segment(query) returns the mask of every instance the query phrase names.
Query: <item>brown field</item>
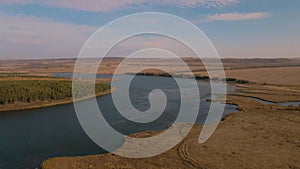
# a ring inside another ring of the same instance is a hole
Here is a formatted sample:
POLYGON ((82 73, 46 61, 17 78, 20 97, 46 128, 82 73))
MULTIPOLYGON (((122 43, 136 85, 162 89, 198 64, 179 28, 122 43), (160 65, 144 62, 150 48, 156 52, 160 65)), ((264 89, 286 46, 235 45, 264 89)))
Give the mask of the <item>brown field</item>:
MULTIPOLYGON (((53 158, 45 161, 42 165, 42 169, 82 169, 91 168, 100 169, 104 168, 113 169, 170 169, 192 168, 199 169, 219 169, 244 168, 271 169, 275 168, 300 169, 300 106, 284 106, 267 104, 263 104, 248 97, 253 97, 276 102, 283 102, 300 101, 300 78, 299 74, 300 66, 300 59, 222 59, 227 77, 252 81, 256 83, 246 84, 232 84, 237 87, 237 91, 233 94, 228 96, 227 102, 238 105, 240 112, 228 115, 220 124, 211 138, 206 142, 202 144, 198 143, 199 132, 201 129, 201 125, 195 125, 189 135, 178 145, 167 152, 155 157, 140 159, 131 159, 125 158, 108 153, 108 154, 79 157, 65 157, 53 158)), ((0 61, 0 72, 26 72, 31 74, 44 75, 50 75, 54 72, 73 72, 75 61, 74 59, 63 59, 61 60, 46 60, 42 61, 38 60, 26 61, 0 61)), ((127 63, 123 73, 130 73, 133 67, 142 67, 145 62, 155 65, 168 66, 175 72, 179 69, 171 60, 153 59, 149 60, 141 59, 135 59, 127 63)), ((97 73, 106 74, 112 74, 117 66, 122 60, 122 58, 111 58, 103 61, 97 73)), ((192 58, 184 58, 184 60, 190 67, 196 75, 206 75, 205 68, 199 60, 192 58)), ((136 137, 148 137, 159 133, 161 131, 150 131, 140 133, 132 134, 136 137)), ((86 64, 85 70, 89 71, 89 66, 86 64)), ((213 58, 210 64, 214 64, 213 58)), ((178 72, 183 74, 186 72, 178 72)))
MULTIPOLYGON (((54 60, 0 60, 0 72, 10 72, 8 73, 17 72, 21 72, 33 74, 44 75, 49 75, 54 72, 73 72, 76 61, 75 59, 58 59, 54 60)), ((225 70, 238 69, 254 68, 279 67, 300 67, 300 59, 221 59, 225 70)), ((128 73, 134 67, 138 67, 155 65, 159 65, 172 68, 176 71, 180 70, 176 65, 177 63, 172 59, 150 59, 144 58, 146 59, 131 59, 125 65, 124 73, 128 73)), ((115 69, 124 58, 105 58, 99 67, 98 72, 100 74, 113 74, 115 69)), ((190 68, 194 72, 205 71, 205 68, 199 59, 195 58, 183 58, 183 60, 190 68)), ((83 67, 88 73, 89 69, 89 63, 94 64, 98 60, 92 59, 86 59, 87 64, 83 67)), ((209 59, 209 64, 214 65, 216 59, 209 59)))
MULTIPOLYGON (((233 78, 247 80, 261 84, 285 85, 294 86, 299 86, 300 84, 300 78, 299 74, 300 70, 300 67, 272 67, 270 68, 257 68, 239 69, 225 70, 226 76, 228 78, 233 78)), ((203 75, 207 75, 208 74, 204 71, 196 72, 195 74, 203 75)))
MULTIPOLYGON (((223 66, 227 77, 232 78, 247 80, 261 84, 290 85, 295 86, 300 85, 300 76, 298 76, 300 68, 300 59, 222 59, 223 66)), ((11 60, 0 60, 0 73, 28 73, 32 75, 52 76, 52 73, 57 72, 73 72, 76 61, 75 59, 59 59, 55 60, 19 60, 15 61, 11 60)), ((171 59, 159 59, 130 59, 125 65, 121 73, 132 73, 135 68, 143 68, 144 66, 159 65, 163 67, 167 67, 171 72, 179 74, 184 74, 187 72, 179 72, 181 69, 175 61, 171 59)), ((105 58, 102 63, 101 63, 97 72, 99 74, 113 74, 115 70, 123 58, 105 58)), ((184 62, 188 65, 195 75, 208 75, 205 68, 200 60, 195 58, 183 58, 184 62)), ((83 73, 91 73, 89 63, 94 64, 96 60, 94 59, 86 59, 86 64, 81 67, 85 72, 83 73)), ((215 59, 209 59, 209 66, 214 66, 215 59)), ((160 72, 157 70, 152 70, 149 72, 160 72)))
POLYGON ((274 68, 263 68, 247 69, 227 70, 226 72, 226 76, 229 77, 233 77, 235 78, 248 80, 263 84, 263 83, 268 84, 284 85, 299 86, 300 84, 300 77, 299 75, 300 71, 300 67, 278 67, 274 68))
MULTIPOLYGON (((187 168, 204 169, 229 168, 253 168, 262 169, 287 168, 296 169, 300 167, 300 163, 299 159, 300 153, 300 107, 294 106, 286 107, 275 105, 265 105, 250 99, 244 96, 253 96, 265 98, 277 98, 272 100, 284 102, 300 98, 300 87, 295 87, 291 88, 278 86, 272 86, 249 84, 251 85, 238 85, 241 89, 240 92, 247 91, 247 94, 231 95, 228 101, 233 104, 238 104, 240 112, 229 115, 221 122, 213 136, 206 142, 202 144, 198 144, 198 137, 202 126, 196 125, 185 139, 178 145, 167 152, 158 156, 144 159, 131 159, 125 158, 111 154, 97 155, 82 157, 64 157, 49 159, 42 164, 42 169, 71 169, 75 168, 82 169, 88 168, 105 169, 138 169, 142 168, 149 169, 165 169, 170 168, 174 169, 187 168), (261 90, 257 96, 258 89, 261 90), (264 92, 265 88, 267 92, 264 92)), ((142 137, 149 136, 159 133, 158 132, 145 132, 132 135, 136 137, 142 137)))

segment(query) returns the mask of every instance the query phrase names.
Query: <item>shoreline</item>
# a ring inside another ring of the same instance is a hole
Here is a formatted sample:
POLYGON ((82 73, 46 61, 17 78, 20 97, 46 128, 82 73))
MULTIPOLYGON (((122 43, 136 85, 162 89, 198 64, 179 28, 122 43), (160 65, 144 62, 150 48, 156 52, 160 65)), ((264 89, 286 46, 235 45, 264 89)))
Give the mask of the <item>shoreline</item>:
MULTIPOLYGON (((40 101, 33 103, 22 103, 25 105, 20 105, 20 103, 15 105, 8 105, 12 107, 10 108, 9 108, 0 109, 0 113, 3 113, 15 111, 33 110, 35 109, 44 108, 61 105, 69 104, 74 102, 73 98, 69 98, 67 99, 50 101, 40 101), (21 107, 16 107, 18 106, 23 106, 21 107)), ((76 100, 75 101, 75 102, 90 99, 94 97, 98 97, 106 95, 111 93, 115 90, 114 88, 107 91, 99 93, 94 96, 90 96, 76 100)), ((138 73, 137 76, 147 76, 166 77, 171 77, 165 74, 147 73, 146 73, 138 73)), ((197 80, 201 80, 205 81, 206 80, 210 80, 208 76, 195 76, 196 81, 197 80)), ((239 81, 241 80, 237 79, 231 80, 226 79, 227 83, 232 83, 233 87, 234 85, 235 84, 240 84, 239 81)), ((174 77, 181 78, 191 78, 184 75, 178 75, 174 77)), ((47 78, 51 77, 49 78, 53 79, 52 78, 56 80, 57 77, 48 76, 47 78)), ((61 78, 61 80, 68 80, 68 78, 61 78)), ((127 73, 125 74, 131 75, 131 73, 127 73)), ((245 82, 248 83, 253 83, 251 82, 245 82)))
MULTIPOLYGON (((279 165, 287 166, 290 165, 296 166, 299 164, 293 160, 299 153, 295 147, 297 142, 300 138, 295 136, 289 137, 288 141, 283 133, 291 135, 297 131, 296 123, 300 118, 298 113, 300 108, 296 107, 292 109, 278 105, 265 105, 243 96, 231 95, 229 93, 227 102, 238 106, 238 112, 229 114, 222 118, 218 128, 208 141, 202 144, 197 142, 202 125, 195 124, 192 130, 184 140, 175 147, 167 152, 155 157, 139 159, 140 160, 125 158, 108 153, 84 156, 58 157, 50 158, 44 161, 40 166, 44 169, 53 169, 62 166, 61 169, 68 169, 75 165, 84 168, 91 166, 101 169, 110 166, 114 167, 126 165, 135 168, 153 168, 153 166, 163 168, 166 166, 184 168, 233 168, 237 166, 240 168, 256 167, 246 161, 254 161, 262 166, 273 168, 279 165), (277 152, 283 145, 287 146, 283 149, 290 152, 288 154, 277 152), (275 153, 277 162, 273 164, 268 163, 275 153), (258 156, 255 147, 260 147, 262 152, 258 156), (218 164, 214 161, 222 159, 223 164, 218 164), (239 160, 241 155, 244 161, 239 160), (278 125, 283 126, 278 129, 278 125), (291 126, 294 126, 291 132, 291 126)), ((276 95, 289 94, 282 97, 282 101, 291 99, 300 96, 299 89, 296 95, 293 90, 288 91, 272 86, 268 86, 268 89, 272 89, 271 93, 275 91, 276 95)), ((164 130, 158 130, 156 131, 147 131, 129 134, 130 136, 139 137, 150 137, 164 130)), ((254 84, 247 84, 248 90, 255 94, 257 89, 265 86, 254 84)), ((263 95, 271 95, 267 90, 263 95)))
MULTIPOLYGON (((117 89, 112 88, 107 91, 101 92, 97 94, 94 95, 96 96, 90 96, 78 99, 74 101, 73 98, 71 98, 60 100, 56 100, 45 105, 46 101, 44 101, 32 103, 34 105, 26 105, 26 102, 24 106, 25 107, 13 108, 12 108, 0 109, 0 113, 6 113, 14 111, 18 111, 31 110, 43 108, 51 107, 55 106, 68 104, 76 102, 85 100, 90 99, 96 97, 94 98, 100 97, 105 95, 110 94, 117 89), (37 105, 37 104, 41 104, 42 105, 37 105)), ((0 107, 1 108, 1 105, 0 107)))

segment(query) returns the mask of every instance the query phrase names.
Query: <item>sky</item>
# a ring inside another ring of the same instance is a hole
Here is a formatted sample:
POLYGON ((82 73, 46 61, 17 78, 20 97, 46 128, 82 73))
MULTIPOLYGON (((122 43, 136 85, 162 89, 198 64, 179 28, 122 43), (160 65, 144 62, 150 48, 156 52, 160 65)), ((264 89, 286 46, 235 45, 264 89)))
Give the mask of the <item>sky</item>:
MULTIPOLYGON (((300 57, 300 14, 299 10, 300 0, 290 0, 286 1, 280 0, 154 0, 150 1, 144 0, 108 0, 110 1, 98 0, 0 0, 0 59, 36 59, 73 58, 77 57, 84 44, 93 33, 106 24, 113 20, 126 15, 142 12, 158 12, 167 13, 181 17, 191 22, 204 32, 214 45, 221 57, 249 58, 300 57)), ((151 38, 140 39, 136 44, 140 44, 142 42, 150 44, 151 38)), ((162 39, 153 38, 155 42, 162 41, 161 45, 168 44, 162 39)), ((122 50, 117 54, 122 55, 122 50)))

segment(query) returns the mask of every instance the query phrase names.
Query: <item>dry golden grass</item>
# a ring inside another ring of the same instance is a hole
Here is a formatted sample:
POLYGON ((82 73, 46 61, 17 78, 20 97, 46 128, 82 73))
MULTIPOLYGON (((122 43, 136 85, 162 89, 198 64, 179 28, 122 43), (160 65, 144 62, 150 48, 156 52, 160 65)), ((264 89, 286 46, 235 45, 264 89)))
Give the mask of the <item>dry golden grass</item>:
MULTIPOLYGON (((300 168, 300 163, 299 159, 300 153, 300 107, 285 107, 277 105, 265 105, 245 97, 243 93, 229 96, 228 102, 238 104, 240 112, 228 115, 220 124, 211 138, 206 142, 202 144, 197 143, 201 126, 196 125, 185 139, 178 145, 167 152, 158 156, 144 159, 133 159, 125 158, 111 154, 98 155, 82 157, 64 157, 49 159, 42 164, 43 169, 71 169, 75 168, 82 169, 89 168, 102 169, 107 168, 152 169, 162 168, 177 169, 193 168, 197 169, 222 168, 226 169, 237 168, 255 168, 259 169, 290 168, 300 168)), ((291 88, 287 87, 259 85, 251 84, 253 85, 242 85, 240 93, 247 88, 245 96, 252 95, 258 97, 268 98, 272 101, 279 101, 278 98, 282 101, 287 101, 292 100, 296 97, 300 98, 300 87, 295 87, 291 88), (286 89, 289 89, 287 96, 286 89), (295 95, 290 95, 293 91, 295 95), (261 89, 258 93, 257 89, 261 89)), ((159 132, 146 132, 134 134, 137 138, 139 136, 144 137, 159 133, 159 132)))
POLYGON ((226 75, 227 77, 240 79, 247 80, 255 82, 262 84, 264 83, 269 84, 284 85, 299 86, 300 84, 300 74, 299 76, 300 71, 300 67, 278 67, 274 68, 262 68, 242 69, 230 70, 226 70, 226 75))
MULTIPOLYGON (((165 153, 155 157, 143 159, 129 159, 109 154, 80 157, 64 157, 49 159, 42 164, 43 169, 85 169, 89 168, 102 169, 106 168, 151 169, 164 169, 169 168, 173 169, 190 168, 204 169, 209 168, 260 168, 264 169, 283 168, 297 169, 300 168, 300 163, 299 159, 300 155, 300 108, 293 106, 285 107, 277 105, 266 105, 250 99, 244 96, 251 96, 277 102, 294 101, 300 101, 300 79, 299 72, 300 68, 299 59, 223 59, 223 62, 227 77, 252 81, 258 84, 239 85, 238 95, 230 95, 228 102, 238 105, 240 112, 227 116, 210 139, 203 144, 198 144, 199 131, 201 130, 201 126, 196 125, 188 136, 178 145, 169 151, 165 153), (268 85, 259 85, 264 83, 268 85)), ((48 61, 12 62, 0 62, 0 72, 26 72, 38 74, 51 74, 51 72, 73 72, 75 60, 46 60, 48 61)), ((97 73, 112 74, 122 59, 118 58, 105 60, 97 73)), ((196 74, 204 75, 206 74, 204 66, 196 59, 186 57, 185 61, 196 74)), ((142 67, 145 60, 134 60, 124 68, 124 73, 130 72, 133 67, 142 67)), ((164 66, 172 67, 175 72, 179 68, 171 62, 163 62, 159 59, 150 62, 154 64, 165 64, 164 66)), ((144 132, 133 135, 137 137, 143 137, 157 134, 159 132, 144 132)), ((83 68, 88 71, 89 66, 83 68)))
MULTIPOLYGON (((33 74, 41 74, 50 75, 54 72, 73 72, 76 61, 75 59, 58 59, 54 60, 19 60, 15 61, 11 60, 0 60, 0 72, 23 72, 33 74)), ((292 67, 290 66, 299 67, 300 65, 300 59, 229 59, 222 59, 223 64, 225 69, 240 69, 262 67, 281 67, 279 66, 292 67)), ((146 63, 150 63, 154 65, 160 65, 172 68, 175 70, 173 71, 179 70, 178 65, 174 60, 170 59, 130 59, 130 63, 125 66, 124 72, 129 72, 135 67, 142 67, 146 63)), ((102 62, 97 73, 102 74, 112 74, 123 58, 105 58, 102 62)), ((195 58, 182 58, 184 62, 188 65, 193 72, 205 71, 205 68, 199 59, 195 58)), ((86 59, 87 64, 82 68, 88 72, 90 68, 89 63, 95 64, 97 60, 93 59, 86 59)), ((214 65, 215 61, 213 58, 209 62, 210 65, 214 65)))

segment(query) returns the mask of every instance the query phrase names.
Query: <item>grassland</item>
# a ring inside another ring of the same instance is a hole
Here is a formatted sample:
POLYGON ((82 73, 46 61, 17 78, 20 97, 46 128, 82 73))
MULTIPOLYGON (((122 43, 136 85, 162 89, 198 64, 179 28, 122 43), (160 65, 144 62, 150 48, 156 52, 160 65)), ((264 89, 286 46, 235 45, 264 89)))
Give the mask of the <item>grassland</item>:
MULTIPOLYGON (((289 86, 299 86, 300 84, 300 78, 299 74, 300 70, 300 67, 269 67, 267 68, 255 68, 239 69, 235 69, 225 70, 226 76, 227 78, 231 78, 242 79, 254 82, 261 84, 280 85, 289 86)), ((199 71, 194 73, 197 75, 207 76, 207 72, 205 71, 199 71)))
MULTIPOLYGON (((208 169, 223 168, 255 168, 260 169, 281 168, 296 169, 300 168, 300 163, 299 159, 300 153, 300 110, 299 106, 283 106, 259 103, 248 96, 276 102, 281 102, 300 101, 300 78, 299 74, 300 66, 300 59, 222 59, 224 69, 228 79, 239 79, 253 82, 242 84, 234 84, 238 90, 233 94, 228 96, 227 102, 233 104, 237 104, 240 112, 228 115, 222 121, 213 135, 207 142, 200 144, 198 142, 199 133, 202 127, 201 125, 195 125, 189 135, 179 144, 167 152, 158 156, 144 159, 131 159, 125 158, 108 153, 108 154, 79 157, 66 157, 52 158, 45 161, 42 165, 42 169, 71 169, 75 168, 82 169, 91 168, 100 169, 104 168, 113 169, 135 169, 143 168, 147 169, 186 168, 208 169)), ((74 59, 63 59, 59 60, 0 61, 0 72, 4 73, 19 72, 32 75, 45 75, 50 76, 54 72, 73 72, 75 61, 74 59)), ((147 63, 169 67, 174 73, 179 69, 173 60, 151 59, 134 59, 127 63, 122 73, 130 73, 133 69, 142 67, 147 63)), ((204 66, 198 59, 192 58, 184 58, 184 60, 196 76, 203 77, 207 77, 207 73, 204 66)), ((122 58, 112 58, 104 60, 97 73, 104 74, 112 74, 118 65, 122 60, 122 58)), ((147 131, 145 132, 133 134, 134 137, 148 137, 159 133, 161 131, 147 131)), ((142 73, 158 74, 161 72, 153 69, 142 73)), ((83 69, 90 74, 88 65, 83 69)), ((28 77, 19 77, 18 80, 23 80, 28 77)), ((38 104, 46 105, 48 103, 42 102, 38 104)), ((39 80, 35 77, 30 77, 33 80, 39 80)), ((87 62, 93 62, 96 61, 92 59, 87 62)), ((210 65, 214 65, 213 58, 210 65)), ((4 78, 0 78, 0 84, 2 79, 8 80, 4 78)), ((178 73, 184 74, 187 72, 180 72, 178 73)), ((12 110, 17 107, 11 107, 12 110)))
MULTIPOLYGON (((76 61, 75 59, 58 59, 54 60, 0 60, 0 73, 11 73, 15 72, 20 73, 28 73, 36 75, 46 75, 50 76, 54 72, 73 72, 76 61)), ((300 67, 300 59, 289 59, 285 58, 271 59, 229 59, 221 59, 225 70, 245 69, 254 68, 264 68, 287 67, 300 67)), ((129 59, 124 65, 124 70, 120 73, 127 73, 132 72, 133 69, 140 68, 146 65, 159 65, 165 67, 167 67, 174 72, 181 70, 178 64, 175 60, 171 59, 157 59, 159 58, 150 59, 144 58, 146 59, 129 59)), ((97 73, 102 74, 113 74, 117 66, 122 62, 124 58, 105 58, 100 65, 97 73)), ((183 58, 183 60, 190 68, 194 72, 201 72, 205 71, 205 67, 200 59, 194 58, 189 58, 183 58)), ((98 60, 94 59, 86 59, 86 64, 82 67, 87 73, 91 73, 89 67, 89 63, 93 64, 98 60)), ((209 65, 213 66, 215 62, 215 59, 210 59, 208 62, 209 65)))
MULTIPOLYGON (((223 168, 257 168, 261 169, 280 168, 291 168, 295 169, 300 167, 300 162, 298 157, 300 156, 300 138, 299 134, 300 128, 300 107, 292 106, 266 105, 250 99, 246 96, 255 96, 261 98, 270 99, 270 101, 285 102, 300 98, 300 87, 288 87, 268 85, 248 84, 239 85, 239 95, 232 95, 228 96, 228 101, 232 104, 237 104, 240 112, 229 115, 219 124, 218 128, 211 138, 206 142, 202 144, 197 143, 199 135, 202 125, 195 125, 187 137, 178 145, 167 152, 158 156, 144 159, 133 159, 125 158, 111 154, 97 155, 81 157, 67 157, 53 158, 46 161, 42 164, 42 169, 69 169, 76 168, 81 169, 88 168, 105 169, 109 168, 114 169, 137 169, 141 168, 148 169, 184 168, 206 169, 223 168), (242 92, 247 90, 247 94, 242 92)), ((148 137, 159 133, 161 131, 151 131, 134 134, 131 136, 138 137, 148 137)))

